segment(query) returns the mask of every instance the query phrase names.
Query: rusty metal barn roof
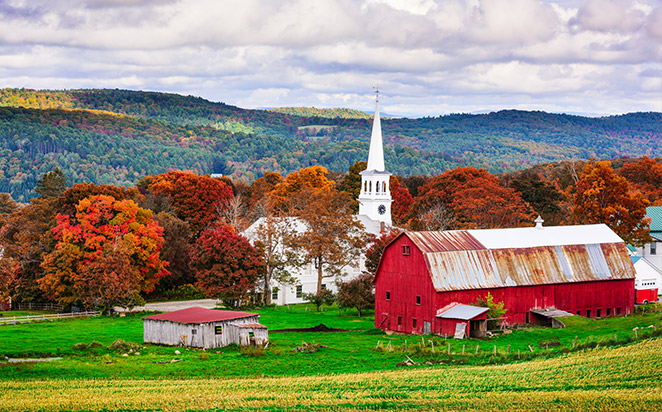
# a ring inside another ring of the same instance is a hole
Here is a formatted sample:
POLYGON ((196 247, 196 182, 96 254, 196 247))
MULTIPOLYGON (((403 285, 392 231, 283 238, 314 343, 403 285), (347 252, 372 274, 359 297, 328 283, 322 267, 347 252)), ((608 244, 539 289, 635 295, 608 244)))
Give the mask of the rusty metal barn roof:
POLYGON ((588 225, 582 226, 481 230, 442 232, 407 232, 407 236, 423 253, 436 291, 462 290, 603 280, 616 279, 632 279, 636 276, 625 243, 605 225, 588 225))
POLYGON ((248 317, 257 316, 260 314, 254 313, 240 312, 236 311, 214 310, 198 307, 193 307, 179 310, 145 317, 143 319, 163 320, 181 323, 204 323, 238 319, 248 317))

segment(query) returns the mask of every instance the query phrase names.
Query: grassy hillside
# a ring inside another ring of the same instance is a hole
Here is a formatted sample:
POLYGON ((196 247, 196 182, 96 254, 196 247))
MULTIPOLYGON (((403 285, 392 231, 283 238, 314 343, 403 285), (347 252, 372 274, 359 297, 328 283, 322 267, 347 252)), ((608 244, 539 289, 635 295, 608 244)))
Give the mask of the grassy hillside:
POLYGON ((274 112, 291 115, 303 117, 339 118, 370 119, 372 118, 372 114, 353 109, 343 108, 325 109, 327 108, 289 107, 280 107, 278 108, 269 109, 269 111, 274 112))
MULTIPOLYGON (((5 106, 0 115, 0 191, 9 191, 18 200, 29 200, 34 181, 58 164, 72 182, 87 181, 98 183, 131 184, 144 175, 171 169, 187 169, 202 173, 222 173, 249 181, 268 171, 286 173, 315 164, 343 172, 356 161, 366 159, 371 125, 371 119, 353 118, 357 111, 295 108, 284 111, 247 110, 194 97, 163 93, 105 89, 101 90, 38 91, 22 89, 0 89, 0 106, 5 106), (91 127, 99 118, 104 125, 103 130, 91 127), (216 145, 226 140, 242 142, 238 146, 231 143, 216 145), (42 146, 38 149, 32 147, 34 141, 42 146), (114 159, 101 159, 107 154, 114 159)), ((383 119, 386 164, 390 171, 400 175, 436 174, 461 165, 487 168, 492 173, 519 170, 539 163, 594 158, 604 159, 625 156, 662 157, 662 113, 637 113, 599 118, 510 110, 498 112, 478 115, 460 114, 414 119, 383 119)))

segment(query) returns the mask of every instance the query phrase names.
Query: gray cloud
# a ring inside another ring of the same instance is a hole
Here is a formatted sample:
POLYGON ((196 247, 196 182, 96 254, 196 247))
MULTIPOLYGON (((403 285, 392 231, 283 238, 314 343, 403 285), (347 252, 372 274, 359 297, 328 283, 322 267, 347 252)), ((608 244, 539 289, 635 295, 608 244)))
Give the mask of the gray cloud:
POLYGON ((118 87, 185 93, 247 107, 294 105, 371 108, 371 85, 381 83, 388 112, 415 115, 508 108, 519 108, 594 113, 619 113, 640 110, 662 110, 662 13, 658 0, 377 0, 279 1, 257 0, 86 0, 74 7, 66 0, 32 0, 29 5, 19 0, 0 2, 0 85, 41 88, 118 87))

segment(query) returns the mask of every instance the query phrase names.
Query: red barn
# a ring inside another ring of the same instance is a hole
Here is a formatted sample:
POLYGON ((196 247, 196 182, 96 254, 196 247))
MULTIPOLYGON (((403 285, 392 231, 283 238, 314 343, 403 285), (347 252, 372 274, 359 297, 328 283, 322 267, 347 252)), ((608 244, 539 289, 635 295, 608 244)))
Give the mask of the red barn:
POLYGON ((540 224, 536 227, 524 228, 435 232, 404 232, 385 248, 375 278, 375 326, 381 329, 409 333, 444 333, 450 329, 438 312, 452 304, 470 305, 490 293, 496 302, 505 302, 507 323, 530 323, 530 309, 555 308, 590 318, 624 314, 633 311, 635 273, 625 243, 605 224, 593 225, 545 227, 540 224))

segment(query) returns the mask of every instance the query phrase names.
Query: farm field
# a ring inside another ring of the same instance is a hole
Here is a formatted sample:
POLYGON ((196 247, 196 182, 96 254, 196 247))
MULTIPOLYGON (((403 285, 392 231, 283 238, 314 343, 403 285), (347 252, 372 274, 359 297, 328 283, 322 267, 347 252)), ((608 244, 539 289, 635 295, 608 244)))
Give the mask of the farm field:
POLYGON ((142 344, 142 313, 122 317, 104 317, 0 326, 0 410, 139 410, 143 409, 184 410, 282 409, 359 408, 537 409, 640 410, 647 402, 648 410, 662 409, 662 362, 661 313, 653 311, 623 317, 595 320, 576 317, 566 318, 566 329, 529 328, 485 340, 474 339, 459 341, 430 336, 388 335, 373 328, 373 316, 356 317, 356 313, 332 308, 319 313, 300 304, 289 308, 261 308, 261 322, 273 329, 314 327, 319 324, 348 331, 324 333, 291 332, 271 333, 269 348, 240 349, 235 346, 209 351, 180 349, 142 344), (2 363, 4 358, 64 357, 54 362, 2 363), (319 350, 311 353, 291 352, 305 341, 319 350), (421 365, 402 368, 395 366, 408 357, 421 365))
POLYGON ((234 379, 221 378, 141 379, 78 379, 4 380, 0 382, 0 410, 13 411, 55 410, 297 410, 413 409, 478 410, 558 410, 615 411, 661 410, 662 406, 661 375, 659 366, 662 361, 661 339, 651 339, 622 347, 590 349, 549 359, 502 365, 450 367, 438 366, 433 368, 319 376, 234 379))

